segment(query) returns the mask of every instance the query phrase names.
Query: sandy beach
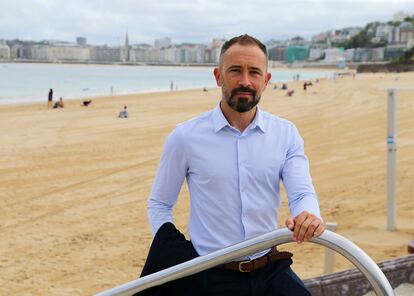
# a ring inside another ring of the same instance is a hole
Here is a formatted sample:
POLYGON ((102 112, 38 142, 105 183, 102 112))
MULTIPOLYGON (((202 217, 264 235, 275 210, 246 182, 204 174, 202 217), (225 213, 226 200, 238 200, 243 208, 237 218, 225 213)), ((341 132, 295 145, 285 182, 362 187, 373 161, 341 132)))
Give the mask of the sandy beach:
MULTIPOLYGON (((214 107, 221 97, 220 89, 214 88, 206 92, 198 90, 143 94, 94 99, 92 105, 86 108, 80 106, 80 101, 67 101, 64 109, 49 109, 43 104, 0 106, 0 295, 90 295, 134 279, 140 274, 151 240, 151 235, 146 213, 146 203, 165 138, 175 125, 214 107), (128 106, 131 118, 119 119, 117 115, 124 105, 128 106)), ((337 232, 355 242, 376 261, 407 255, 407 243, 414 238, 414 91, 398 92, 397 146, 397 230, 393 232, 386 231, 387 105, 387 94, 378 88, 411 86, 414 80, 414 73, 404 73, 395 81, 397 74, 359 74, 354 81, 351 75, 334 81, 325 79, 303 91, 301 81, 287 84, 296 91, 292 97, 286 96, 286 91, 269 87, 263 96, 260 105, 262 109, 293 121, 299 129, 305 141, 305 149, 310 161, 312 178, 319 197, 324 220, 338 223, 337 232)), ((301 245, 289 244, 282 247, 293 252, 295 260, 293 268, 303 279, 322 275, 324 248, 307 243, 301 245)), ((188 216, 189 198, 187 188, 183 187, 175 212, 176 225, 185 233, 188 216)), ((335 271, 351 268, 350 263, 336 255, 335 271)), ((285 196, 281 212, 281 224, 288 215, 285 196)))

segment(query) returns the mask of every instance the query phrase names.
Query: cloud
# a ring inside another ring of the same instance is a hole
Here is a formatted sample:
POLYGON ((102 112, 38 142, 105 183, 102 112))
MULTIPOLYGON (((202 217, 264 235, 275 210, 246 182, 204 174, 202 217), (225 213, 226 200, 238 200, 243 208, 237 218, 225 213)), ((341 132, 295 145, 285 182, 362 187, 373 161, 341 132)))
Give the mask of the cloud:
POLYGON ((355 1, 316 0, 300 1, 244 0, 240 1, 198 0, 142 0, 138 1, 126 0, 110 1, 90 0, 56 1, 48 0, 1 0, 0 21, 0 39, 10 39, 15 38, 35 40, 50 39, 58 39, 72 41, 78 36, 85 36, 90 44, 116 44, 123 41, 127 29, 132 43, 152 43, 154 39, 169 36, 176 42, 209 42, 212 38, 229 37, 247 32, 260 38, 269 39, 287 38, 299 35, 308 38, 320 32, 350 26, 362 26, 371 21, 389 21, 397 10, 405 10, 413 15, 414 9, 413 1, 377 1, 373 0, 355 1))

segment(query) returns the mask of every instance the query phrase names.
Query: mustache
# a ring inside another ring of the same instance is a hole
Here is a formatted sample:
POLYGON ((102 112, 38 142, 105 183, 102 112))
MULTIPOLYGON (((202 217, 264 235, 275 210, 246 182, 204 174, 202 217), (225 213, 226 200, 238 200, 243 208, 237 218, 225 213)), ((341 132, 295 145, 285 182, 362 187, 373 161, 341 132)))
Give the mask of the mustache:
POLYGON ((231 92, 231 97, 233 97, 237 94, 236 93, 240 92, 244 92, 249 93, 254 97, 255 97, 257 92, 256 91, 256 90, 248 88, 249 87, 240 87, 233 89, 231 92))

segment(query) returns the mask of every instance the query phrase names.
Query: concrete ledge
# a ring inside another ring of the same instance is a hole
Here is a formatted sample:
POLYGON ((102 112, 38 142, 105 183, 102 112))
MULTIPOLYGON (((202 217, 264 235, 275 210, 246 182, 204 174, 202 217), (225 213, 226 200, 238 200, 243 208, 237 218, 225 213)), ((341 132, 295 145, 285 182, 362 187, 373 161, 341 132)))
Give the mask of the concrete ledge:
MULTIPOLYGON (((372 290, 370 283, 357 268, 348 270, 310 279, 304 281, 306 285, 314 296, 352 296, 363 295, 372 290)), ((414 283, 414 255, 409 255, 407 256, 385 261, 378 263, 378 265, 384 273, 393 288, 395 288, 403 283, 414 283)))

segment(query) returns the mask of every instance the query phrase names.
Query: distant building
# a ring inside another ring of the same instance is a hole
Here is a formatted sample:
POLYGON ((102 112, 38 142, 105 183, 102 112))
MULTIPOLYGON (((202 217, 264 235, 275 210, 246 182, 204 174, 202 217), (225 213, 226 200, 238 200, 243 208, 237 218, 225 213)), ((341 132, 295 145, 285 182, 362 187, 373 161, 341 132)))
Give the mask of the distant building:
POLYGON ((6 44, 0 44, 0 59, 10 59, 10 49, 8 45, 6 44))
POLYGON ((357 62, 373 62, 382 61, 384 58, 385 48, 356 48, 354 52, 354 61, 357 62))
POLYGON ((201 44, 181 44, 178 49, 179 53, 179 57, 178 62, 181 63, 204 63, 204 59, 206 46, 201 44))
POLYGON ((325 50, 325 55, 324 62, 327 63, 332 64, 336 64, 344 60, 344 52, 343 48, 329 48, 325 50))
POLYGON ((290 63, 297 61, 303 61, 308 59, 309 55, 309 48, 308 46, 296 45, 292 45, 288 47, 287 47, 285 51, 285 62, 290 63))
POLYGON ((126 32, 125 41, 124 47, 121 52, 121 59, 123 62, 127 62, 130 61, 130 50, 129 41, 128 32, 126 32))
POLYGON ((309 60, 312 61, 319 60, 325 57, 325 52, 326 46, 317 46, 319 47, 314 46, 309 49, 309 60))
POLYGON ((76 40, 76 44, 80 46, 86 46, 87 44, 87 39, 84 37, 77 37, 76 40))
POLYGON ((210 48, 206 48, 205 50, 204 57, 204 61, 207 63, 213 63, 212 56, 212 49, 210 48))
POLYGON ((392 32, 393 28, 393 26, 385 24, 380 24, 382 25, 377 26, 375 34, 375 41, 378 42, 388 41, 389 37, 389 36, 392 32))
POLYGON ((166 48, 161 49, 160 54, 160 56, 161 62, 170 63, 176 63, 178 59, 178 48, 175 46, 171 46, 166 48))
POLYGON ((13 44, 10 48, 10 58, 13 59, 31 59, 31 49, 32 45, 27 44, 15 43, 17 44, 13 44))
POLYGON ((210 62, 217 64, 219 63, 220 54, 222 46, 226 41, 226 39, 222 39, 214 38, 211 43, 211 58, 210 62))
POLYGON ((67 46, 63 47, 63 46, 58 47, 56 46, 49 46, 47 51, 48 53, 48 59, 52 61, 82 61, 84 62, 89 60, 90 58, 90 48, 67 46))
POLYGON ((414 40, 414 29, 411 23, 407 22, 403 22, 397 27, 392 28, 391 32, 388 36, 388 43, 393 44, 406 44, 411 41, 414 40))
POLYGON ((312 36, 311 40, 313 44, 314 43, 320 43, 324 44, 326 43, 328 38, 326 34, 324 33, 319 33, 319 34, 312 36))
POLYGON ((285 59, 286 46, 278 46, 268 49, 268 59, 272 61, 284 61, 285 59))
POLYGON ((407 43, 414 40, 414 29, 412 24, 408 22, 405 22, 400 25, 400 43, 406 44, 407 43))
POLYGON ((48 48, 49 50, 48 45, 33 45, 32 47, 31 45, 30 59, 41 60, 47 60, 49 59, 48 48))
POLYGON ((150 45, 146 44, 138 44, 140 45, 135 45, 131 46, 130 53, 130 61, 133 62, 139 62, 146 63, 151 62, 150 59, 150 51, 152 47, 150 45))
POLYGON ((354 60, 355 49, 353 48, 349 49, 348 49, 344 51, 344 57, 346 62, 353 62, 354 60))
POLYGON ((118 47, 99 46, 95 46, 90 48, 90 59, 97 62, 120 62, 121 60, 121 49, 118 47))
POLYGON ((396 59, 401 56, 406 49, 406 46, 402 45, 390 45, 392 46, 387 46, 384 51, 384 60, 392 60, 396 59))
POLYGON ((304 38, 300 36, 297 36, 293 38, 288 41, 288 44, 292 46, 296 46, 294 45, 301 46, 306 46, 309 42, 304 39, 304 38))
POLYGON ((172 45, 172 43, 171 38, 167 37, 163 38, 157 39, 154 41, 154 47, 158 49, 165 48, 166 48, 172 45))

